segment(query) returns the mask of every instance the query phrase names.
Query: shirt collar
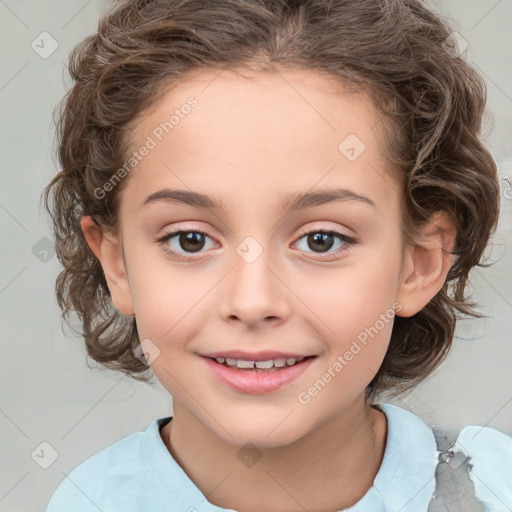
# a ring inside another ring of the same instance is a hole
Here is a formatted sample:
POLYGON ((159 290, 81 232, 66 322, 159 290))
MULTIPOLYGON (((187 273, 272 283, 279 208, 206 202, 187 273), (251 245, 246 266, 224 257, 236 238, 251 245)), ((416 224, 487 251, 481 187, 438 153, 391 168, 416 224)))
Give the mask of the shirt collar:
MULTIPOLYGON (((380 402, 373 404, 386 414, 388 426, 384 456, 373 485, 357 503, 342 512, 384 512, 400 510, 402 512, 416 512, 427 509, 435 488, 435 470, 438 462, 436 441, 433 432, 423 420, 414 414, 394 405, 380 402)), ((237 512, 232 509, 222 508, 210 503, 169 452, 160 435, 160 428, 171 420, 173 416, 167 416, 153 421, 143 434, 140 447, 144 465, 155 481, 167 491, 176 510, 194 510, 190 507, 211 512, 237 512)))

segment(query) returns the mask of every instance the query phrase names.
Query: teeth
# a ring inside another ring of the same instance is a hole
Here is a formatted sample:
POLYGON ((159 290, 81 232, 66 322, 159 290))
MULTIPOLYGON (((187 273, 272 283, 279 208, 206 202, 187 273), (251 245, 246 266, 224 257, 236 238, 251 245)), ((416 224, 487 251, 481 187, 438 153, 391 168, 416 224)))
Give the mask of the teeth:
POLYGON ((236 366, 239 368, 254 368, 254 361, 250 361, 238 360, 236 362, 236 366))
POLYGON ((267 361, 259 361, 255 362, 255 365, 256 367, 261 369, 270 368, 273 366, 273 360, 269 360, 267 361))
POLYGON ((238 360, 231 358, 227 358, 217 357, 216 361, 221 364, 225 362, 229 366, 236 366, 237 368, 246 369, 250 368, 269 369, 273 367, 279 368, 286 365, 291 366, 303 360, 305 357, 294 358, 280 359, 261 361, 256 361, 238 360))

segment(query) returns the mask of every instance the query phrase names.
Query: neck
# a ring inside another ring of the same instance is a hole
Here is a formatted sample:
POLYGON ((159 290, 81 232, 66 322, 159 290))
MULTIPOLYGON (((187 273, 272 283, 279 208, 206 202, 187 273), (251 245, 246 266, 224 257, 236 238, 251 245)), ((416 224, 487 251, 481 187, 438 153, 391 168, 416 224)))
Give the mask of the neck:
POLYGON ((209 502, 220 507, 245 512, 293 512, 299 510, 340 510, 352 506, 360 500, 371 487, 382 462, 386 445, 387 421, 383 412, 357 401, 339 415, 324 423, 303 437, 288 445, 267 449, 255 449, 246 453, 257 456, 257 462, 241 463, 241 448, 227 443, 218 437, 179 403, 175 402, 173 420, 162 429, 161 436, 169 451, 180 466, 205 496, 209 502))

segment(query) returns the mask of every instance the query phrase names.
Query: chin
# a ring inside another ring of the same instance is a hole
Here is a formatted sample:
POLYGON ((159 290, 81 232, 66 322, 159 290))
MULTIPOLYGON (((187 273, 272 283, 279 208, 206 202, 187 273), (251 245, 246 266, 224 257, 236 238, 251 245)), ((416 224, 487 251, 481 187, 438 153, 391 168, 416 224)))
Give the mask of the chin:
POLYGON ((303 432, 304 426, 299 430, 294 423, 285 421, 281 417, 277 420, 273 421, 267 420, 250 425, 238 425, 233 422, 229 425, 228 434, 224 431, 220 432, 222 439, 228 444, 242 448, 251 446, 261 450, 271 449, 284 447, 292 444, 300 440, 306 432, 303 432))

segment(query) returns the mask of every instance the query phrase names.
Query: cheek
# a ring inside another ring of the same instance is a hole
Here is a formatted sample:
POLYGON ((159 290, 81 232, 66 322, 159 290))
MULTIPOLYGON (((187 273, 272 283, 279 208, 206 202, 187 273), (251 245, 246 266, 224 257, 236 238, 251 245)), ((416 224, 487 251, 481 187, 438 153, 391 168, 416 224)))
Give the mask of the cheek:
POLYGON ((179 395, 180 384, 186 387, 190 386, 188 369, 194 362, 194 349, 198 350, 205 347, 193 346, 194 340, 205 340, 204 326, 207 324, 209 311, 208 293, 219 280, 207 272, 202 276, 196 271, 177 266, 173 268, 168 264, 156 262, 149 269, 134 273, 132 289, 139 336, 142 341, 148 339, 154 345, 158 358, 151 362, 151 368, 157 378, 166 388, 179 395))
POLYGON ((323 324, 322 331, 328 338, 336 337, 343 339, 357 335, 361 331, 372 325, 379 319, 381 314, 391 315, 396 290, 397 270, 392 264, 387 265, 377 261, 361 258, 360 264, 356 262, 339 269, 330 271, 315 272, 309 276, 301 274, 294 283, 293 288, 297 295, 301 300, 297 305, 304 313, 309 311, 308 316, 316 317, 315 324, 323 324))
POLYGON ((337 364, 331 371, 337 375, 336 381, 339 386, 356 394, 364 389, 380 368, 388 347, 393 325, 395 313, 393 309, 394 295, 396 284, 396 262, 384 258, 372 262, 370 257, 362 258, 359 261, 340 269, 337 273, 317 272, 309 279, 296 282, 297 295, 302 299, 300 307, 317 333, 324 339, 330 364, 337 364))
POLYGON ((157 340, 161 343, 165 343, 169 339, 177 339, 176 332, 182 325, 187 323, 187 316, 193 314, 194 305, 198 303, 204 293, 201 279, 185 266, 181 266, 167 260, 163 251, 154 244, 146 242, 131 243, 129 247, 129 257, 128 261, 130 286, 137 322, 137 326, 141 339, 148 338, 157 340))
MULTIPOLYGON (((157 357, 150 361, 152 372, 165 389, 177 400, 187 401, 187 394, 183 391, 197 388, 197 376, 190 372, 196 357, 188 346, 188 340, 198 337, 202 304, 200 299, 207 291, 192 290, 189 278, 179 277, 177 272, 170 273, 168 268, 166 279, 161 276, 166 274, 158 271, 154 266, 151 271, 142 273, 141 278, 134 287, 135 303, 135 312, 137 320, 137 329, 142 343, 149 343, 157 357)), ((206 399, 198 388, 194 393, 195 400, 206 399)))

